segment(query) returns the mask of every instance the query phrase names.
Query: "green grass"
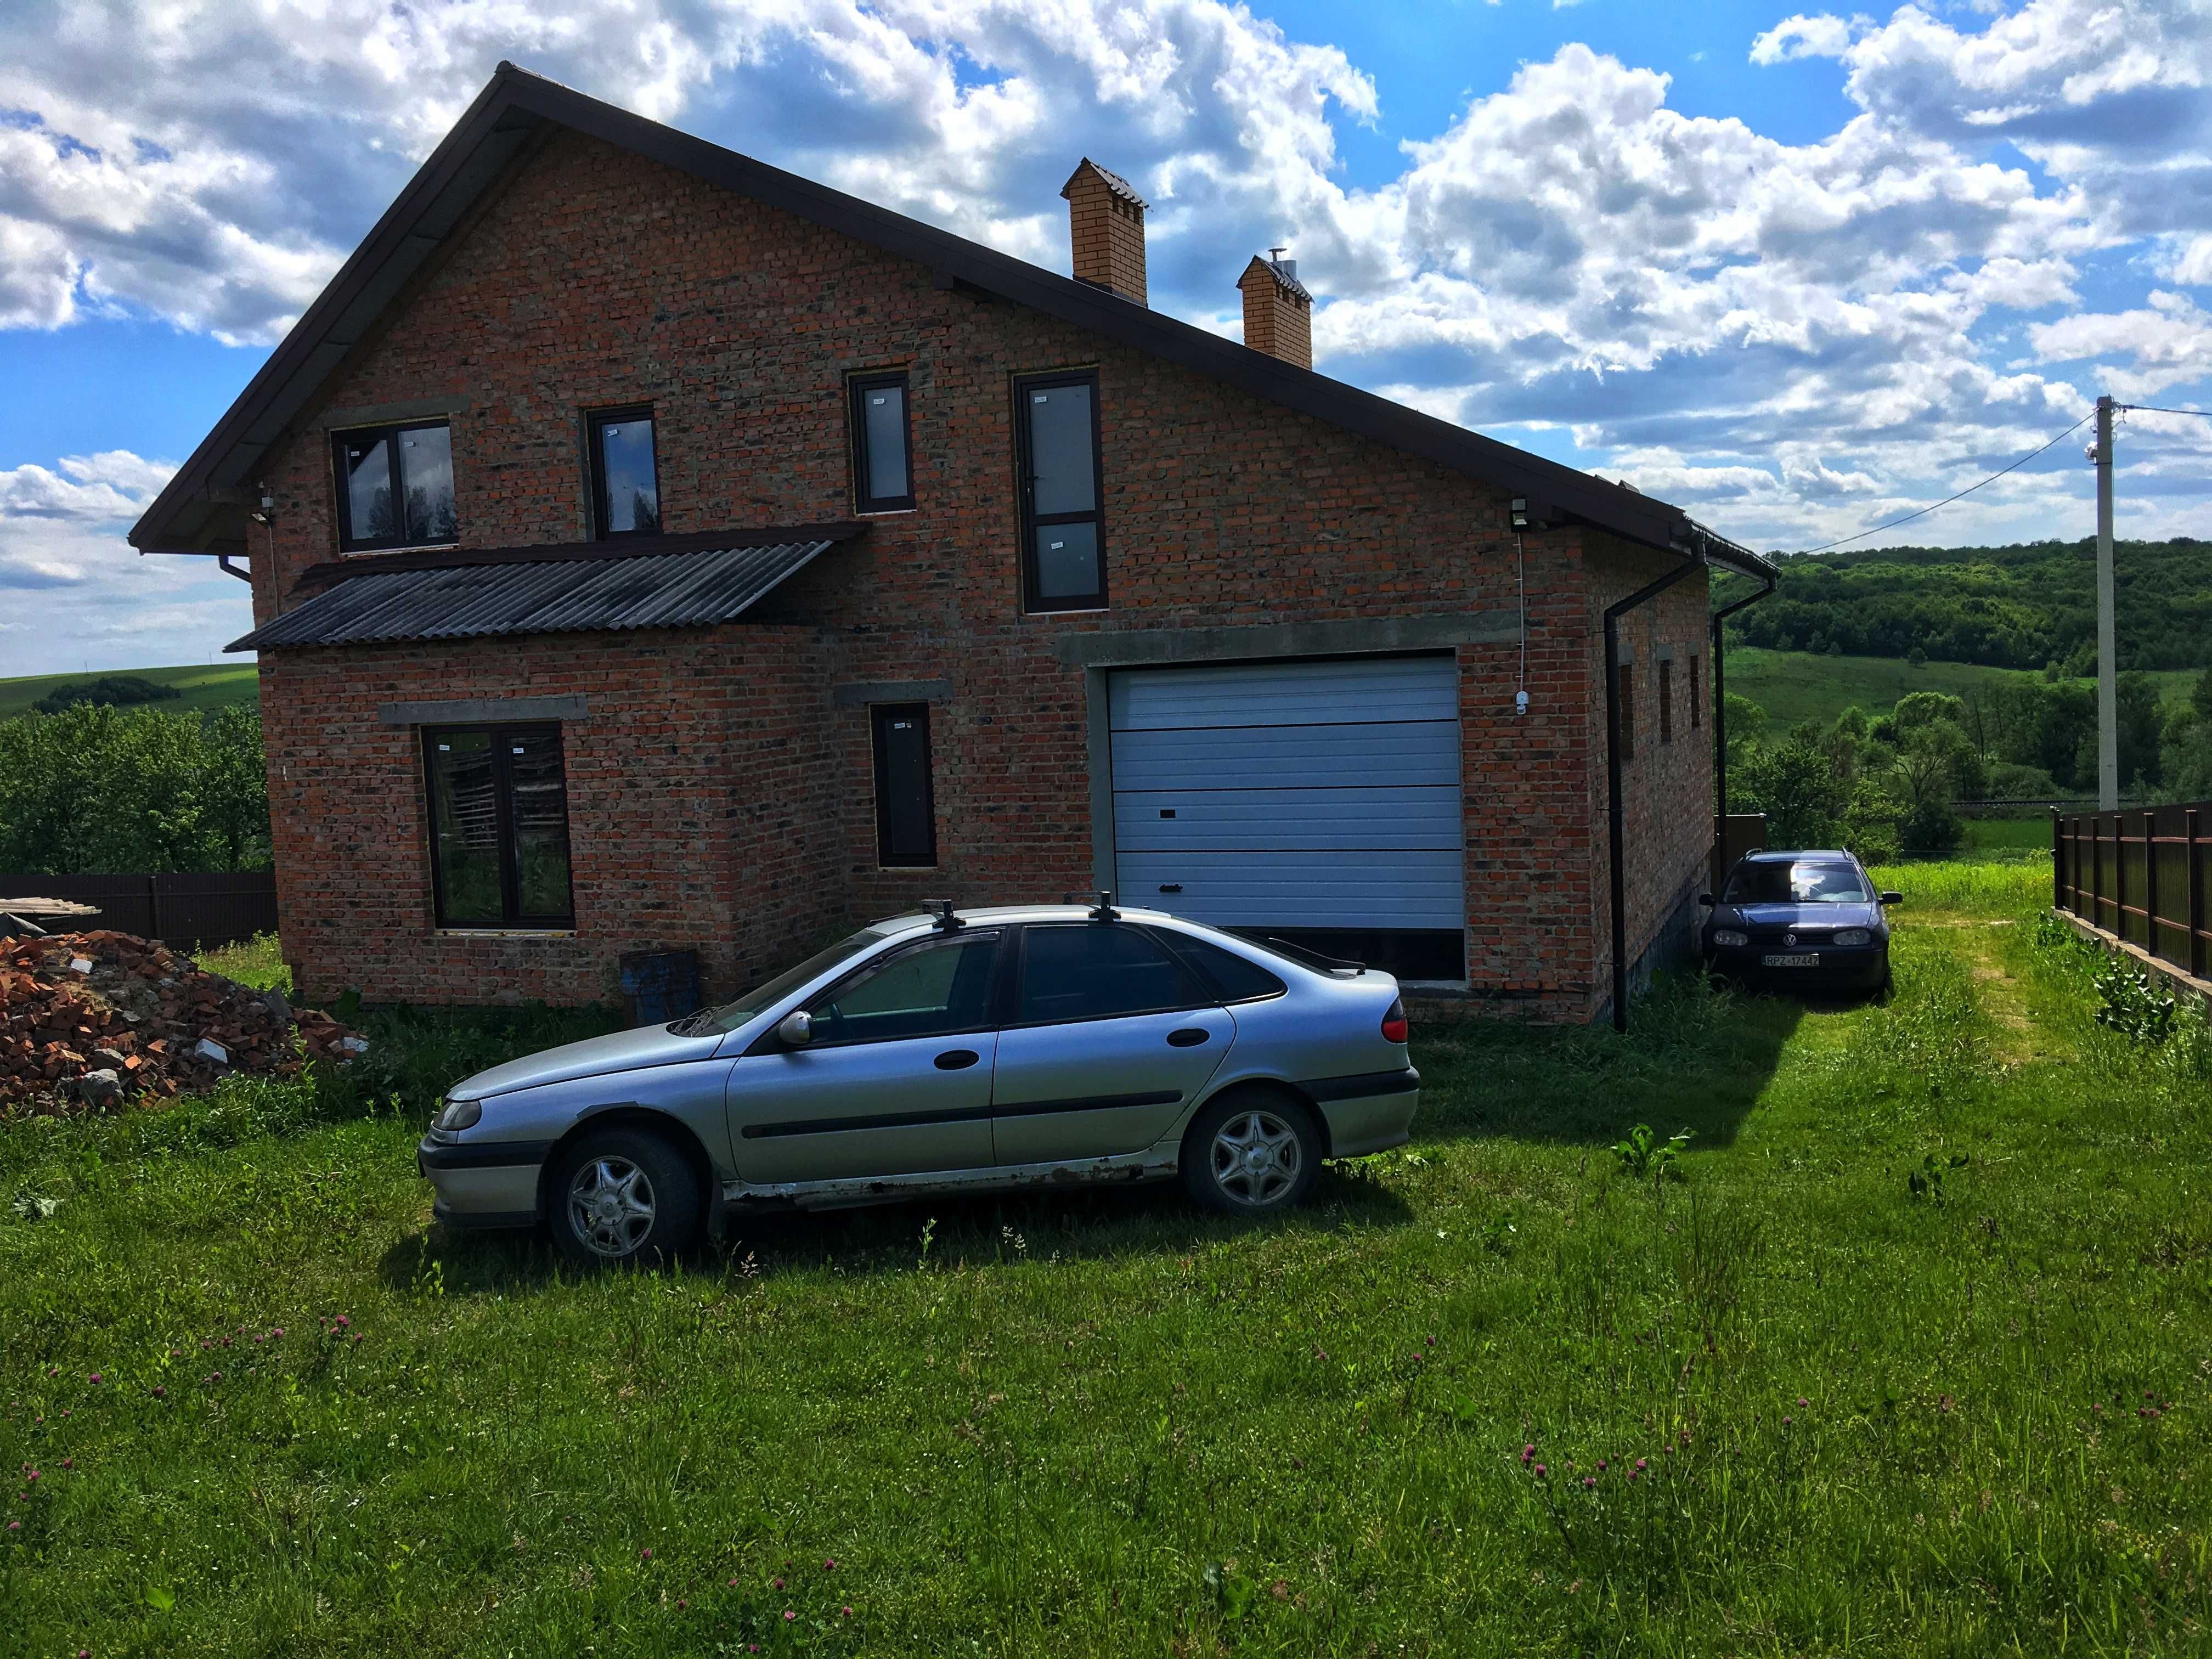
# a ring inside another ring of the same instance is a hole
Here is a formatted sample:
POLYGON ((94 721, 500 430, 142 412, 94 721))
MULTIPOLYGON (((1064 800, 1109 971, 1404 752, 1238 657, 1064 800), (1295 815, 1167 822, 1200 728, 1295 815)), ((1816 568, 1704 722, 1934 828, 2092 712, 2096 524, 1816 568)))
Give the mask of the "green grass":
POLYGON ((194 958, 204 969, 258 989, 276 989, 290 992, 290 972, 282 956, 280 939, 272 933, 231 945, 201 952, 194 958))
MULTIPOLYGON (((1751 647, 1731 647, 1725 664, 1726 688, 1759 704, 1780 730, 1808 720, 1825 726, 1854 704, 1873 713, 1887 709, 1910 692, 1929 690, 1962 697, 1976 691, 1987 692, 2014 678, 2040 678, 2021 671, 1932 660, 1917 667, 1903 659, 1838 656, 1751 647)), ((2169 703, 2186 701, 2200 671, 2154 671, 2162 700, 2169 703)))
POLYGON ((2202 1025, 2152 1052, 2096 1024, 2085 957, 2029 925, 2044 877, 2032 866, 1945 862, 1878 871, 1906 892, 1889 1003, 1805 1006, 1667 985, 1640 1007, 1633 1035, 1486 1024, 1419 1033, 1425 1097, 1413 1146, 1327 1176, 1312 1206, 1280 1224, 1244 1228, 1199 1217, 1164 1191, 935 1204, 746 1223, 740 1238, 672 1273, 573 1277, 543 1247, 434 1229, 410 1149, 436 1085, 490 1054, 596 1027, 592 1016, 370 1017, 368 1070, 289 1084, 236 1084, 159 1115, 0 1127, 0 1194, 60 1200, 50 1219, 0 1221, 0 1468, 33 1463, 42 1479, 0 1489, 21 1529, 0 1544, 0 1651, 117 1654, 2039 1654, 2203 1651, 2212 1624, 2212 1155, 2202 1025), (1679 1183, 1631 1180, 1607 1148, 1636 1123, 1693 1132, 1679 1183))
POLYGON ((182 693, 179 698, 141 706, 176 712, 204 711, 258 700, 258 669, 252 662, 99 671, 94 672, 0 679, 0 720, 28 713, 36 701, 60 687, 93 681, 105 675, 134 675, 158 684, 177 686, 182 693))
POLYGON ((2051 816, 2046 812, 2015 817, 1966 817, 1966 848, 1972 853, 2024 852, 2050 853, 2051 837, 2051 816))

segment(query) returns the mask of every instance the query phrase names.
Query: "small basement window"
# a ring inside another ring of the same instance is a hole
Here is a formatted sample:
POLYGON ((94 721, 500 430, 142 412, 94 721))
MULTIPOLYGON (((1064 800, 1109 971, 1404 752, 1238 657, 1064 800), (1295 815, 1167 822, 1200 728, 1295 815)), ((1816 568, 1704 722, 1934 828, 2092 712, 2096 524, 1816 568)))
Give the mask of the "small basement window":
POLYGON ((875 704, 872 710, 879 866, 891 868, 927 868, 937 866, 928 709, 927 703, 875 704))
POLYGON ((660 533, 662 524, 658 488, 654 420, 649 407, 599 412, 587 417, 594 500, 595 538, 602 540, 626 535, 660 533))
POLYGON ((567 928, 574 926, 568 825, 562 734, 559 726, 538 724, 477 727, 425 727, 423 737, 436 921, 444 928, 567 928))
POLYGON ((343 430, 333 434, 340 550, 352 552, 453 544, 459 538, 449 423, 441 422, 343 430))
POLYGON ((910 432, 907 377, 903 373, 857 377, 850 382, 852 447, 857 511, 866 514, 912 509, 915 504, 910 470, 910 432))

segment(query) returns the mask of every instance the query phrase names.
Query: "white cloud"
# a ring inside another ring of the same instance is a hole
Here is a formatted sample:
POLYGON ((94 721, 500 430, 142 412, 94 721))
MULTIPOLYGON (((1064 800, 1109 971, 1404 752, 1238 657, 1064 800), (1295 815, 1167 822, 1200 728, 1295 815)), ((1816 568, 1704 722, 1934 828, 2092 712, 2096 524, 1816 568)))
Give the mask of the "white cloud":
POLYGON ((1753 64, 1765 65, 1804 58, 1839 58, 1850 48, 1853 30, 1848 21, 1828 14, 1811 16, 1798 14, 1755 38, 1748 55, 1753 64))

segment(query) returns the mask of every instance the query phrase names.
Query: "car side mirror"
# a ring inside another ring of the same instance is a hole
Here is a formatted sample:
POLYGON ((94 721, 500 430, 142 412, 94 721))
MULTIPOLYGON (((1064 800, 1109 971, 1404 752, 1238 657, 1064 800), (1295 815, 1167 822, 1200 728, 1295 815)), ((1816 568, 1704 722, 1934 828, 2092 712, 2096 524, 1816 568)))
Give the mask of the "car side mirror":
POLYGON ((1711 908, 1716 905, 1716 899, 1713 894, 1708 892, 1699 894, 1697 902, 1702 907, 1711 908))
POLYGON ((1904 894, 1897 891, 1883 891, 1879 896, 1880 902, 1885 906, 1899 905, 1904 902, 1904 894))
POLYGON ((786 1046, 798 1048, 810 1045, 814 1039, 813 1022, 811 1014, 803 1009, 786 1015, 775 1028, 778 1037, 786 1046))

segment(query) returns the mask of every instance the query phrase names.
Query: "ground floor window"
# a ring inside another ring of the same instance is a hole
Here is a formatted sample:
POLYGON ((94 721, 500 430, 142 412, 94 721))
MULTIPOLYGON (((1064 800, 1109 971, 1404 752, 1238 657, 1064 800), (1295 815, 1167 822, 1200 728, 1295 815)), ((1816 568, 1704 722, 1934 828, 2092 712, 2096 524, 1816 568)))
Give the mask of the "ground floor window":
POLYGON ((875 704, 872 709, 874 762, 879 864, 885 867, 933 867, 937 863, 927 704, 923 703, 875 704))
POLYGON ((424 728, 423 739, 437 925, 445 927, 568 927, 573 926, 568 828, 561 728, 556 725, 530 725, 424 728))

